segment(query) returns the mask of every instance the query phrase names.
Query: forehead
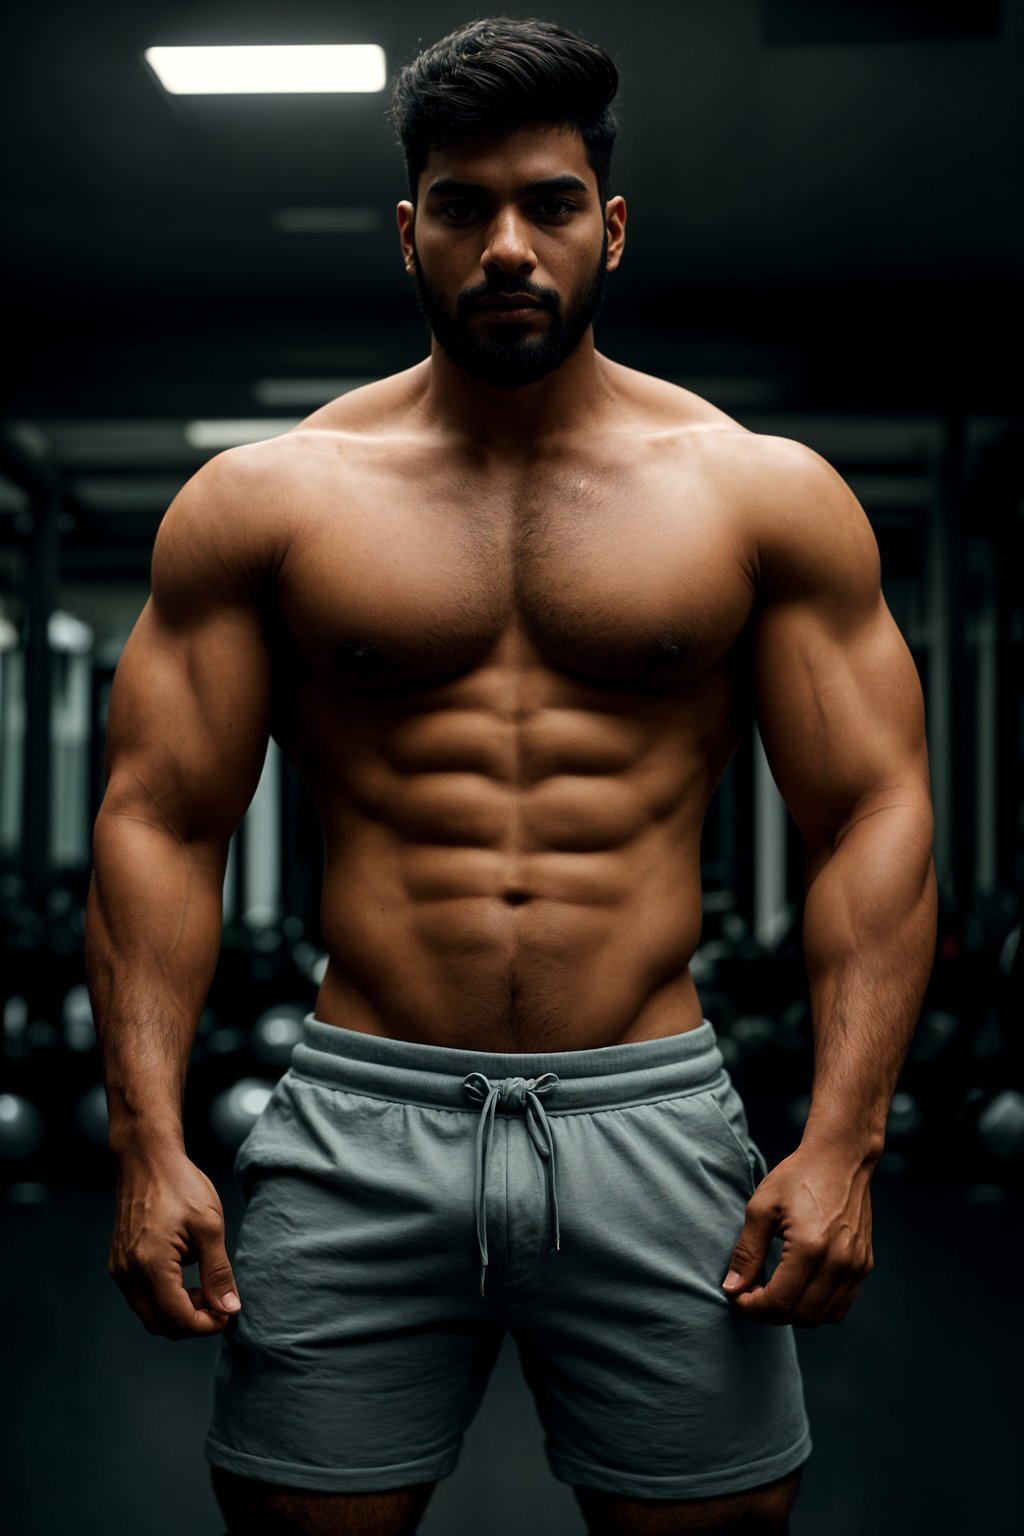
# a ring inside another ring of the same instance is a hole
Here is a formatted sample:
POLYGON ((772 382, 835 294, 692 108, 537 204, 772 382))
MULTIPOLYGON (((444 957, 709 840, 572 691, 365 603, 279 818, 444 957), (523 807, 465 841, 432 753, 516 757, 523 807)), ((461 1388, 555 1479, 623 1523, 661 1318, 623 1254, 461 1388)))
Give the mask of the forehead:
POLYGON ((571 124, 525 125, 502 135, 470 138, 430 149, 419 182, 419 192, 426 194, 435 180, 449 177, 493 187, 496 191, 565 174, 577 175, 596 191, 596 177, 587 159, 585 147, 579 131, 571 124))

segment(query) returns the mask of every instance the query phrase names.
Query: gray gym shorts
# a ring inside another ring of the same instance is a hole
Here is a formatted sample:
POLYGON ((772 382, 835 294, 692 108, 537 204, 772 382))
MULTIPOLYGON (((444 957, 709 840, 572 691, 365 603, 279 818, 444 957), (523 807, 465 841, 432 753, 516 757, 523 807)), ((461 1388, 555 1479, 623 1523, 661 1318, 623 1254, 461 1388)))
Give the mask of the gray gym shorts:
POLYGON ((709 1022, 670 1037, 587 1050, 513 1054, 472 1051, 377 1037, 307 1017, 305 1037, 235 1159, 247 1206, 232 1261, 243 1305, 219 1340, 207 1458, 242 1476, 318 1492, 375 1492, 442 1478, 453 1472, 506 1331, 511 1330, 541 1420, 550 1470, 561 1481, 635 1498, 688 1499, 739 1491, 782 1476, 807 1460, 811 1445, 793 1329, 756 1322, 731 1306, 721 1288, 749 1198, 766 1169, 709 1022))

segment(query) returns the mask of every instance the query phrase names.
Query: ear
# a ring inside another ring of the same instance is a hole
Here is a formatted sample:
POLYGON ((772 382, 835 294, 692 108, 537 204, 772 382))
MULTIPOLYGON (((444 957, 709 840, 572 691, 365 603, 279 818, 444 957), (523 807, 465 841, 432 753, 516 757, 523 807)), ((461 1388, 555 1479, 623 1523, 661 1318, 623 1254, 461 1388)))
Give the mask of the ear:
POLYGON ((415 208, 409 200, 402 200, 397 204, 396 215, 404 264, 407 272, 411 275, 415 273, 414 240, 415 208))
POLYGON ((616 269, 621 261, 625 243, 626 203, 623 197, 617 196, 608 200, 605 206, 605 217, 608 234, 607 259, 607 270, 611 271, 616 269))

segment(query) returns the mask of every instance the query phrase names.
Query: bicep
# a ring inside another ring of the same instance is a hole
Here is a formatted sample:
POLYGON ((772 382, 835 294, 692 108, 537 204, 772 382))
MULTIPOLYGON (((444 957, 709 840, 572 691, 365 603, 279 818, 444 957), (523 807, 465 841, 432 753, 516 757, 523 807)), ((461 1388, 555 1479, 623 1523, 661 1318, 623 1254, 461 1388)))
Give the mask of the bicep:
POLYGON ((122 653, 111 692, 107 728, 107 790, 103 809, 135 815, 186 841, 207 840, 224 845, 243 816, 258 782, 268 742, 271 695, 271 665, 257 601, 222 544, 193 524, 189 508, 162 527, 154 555, 152 593, 122 653))
POLYGON ((917 671, 907 646, 886 605, 880 586, 877 546, 862 509, 833 471, 816 475, 822 500, 810 519, 797 514, 779 542, 769 585, 754 624, 753 660, 756 715, 769 766, 811 853, 830 851, 836 834, 864 812, 929 792, 923 702, 917 671))

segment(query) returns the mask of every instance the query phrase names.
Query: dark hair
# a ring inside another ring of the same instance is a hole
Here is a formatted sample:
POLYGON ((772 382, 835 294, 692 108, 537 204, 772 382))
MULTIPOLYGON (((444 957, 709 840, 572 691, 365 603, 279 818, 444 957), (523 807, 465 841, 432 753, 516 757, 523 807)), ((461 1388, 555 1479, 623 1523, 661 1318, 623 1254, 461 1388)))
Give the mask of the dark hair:
POLYGON ((580 133, 602 202, 607 198, 611 161, 618 125, 612 102, 620 84, 617 68, 608 53, 574 33, 546 21, 498 16, 471 21, 421 52, 392 79, 389 118, 404 151, 411 198, 416 203, 418 182, 430 150, 462 139, 500 135, 527 123, 572 124, 580 133))

